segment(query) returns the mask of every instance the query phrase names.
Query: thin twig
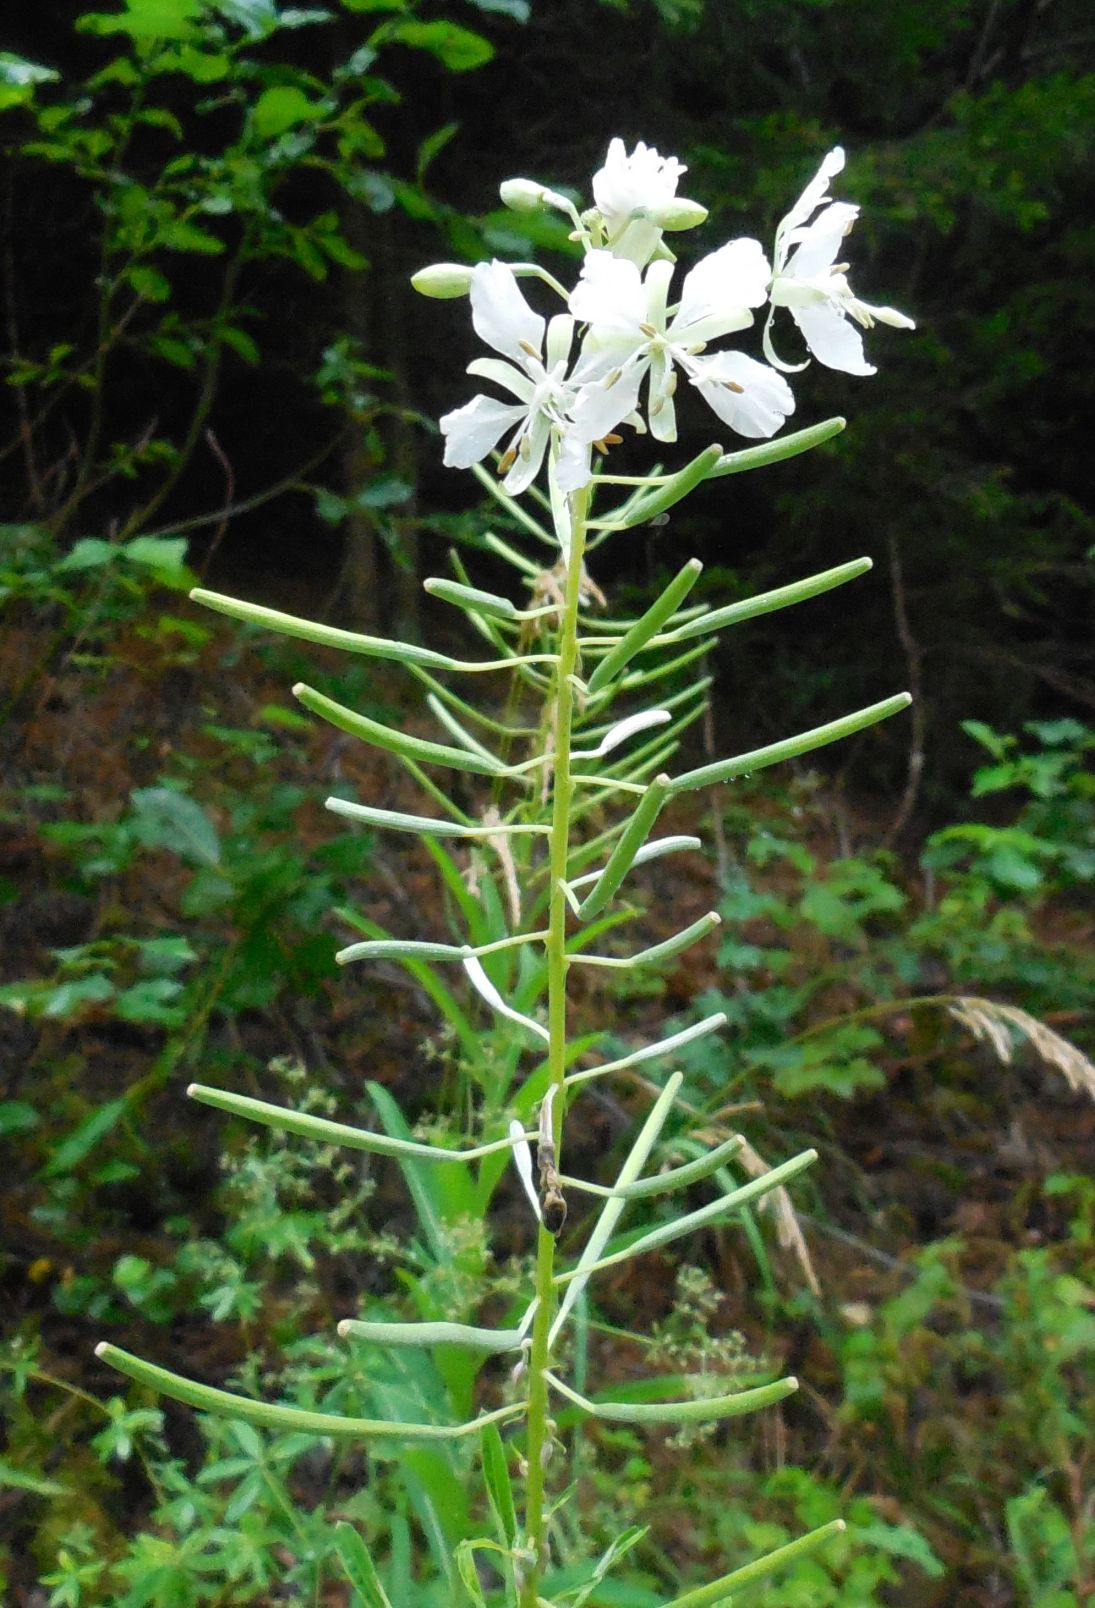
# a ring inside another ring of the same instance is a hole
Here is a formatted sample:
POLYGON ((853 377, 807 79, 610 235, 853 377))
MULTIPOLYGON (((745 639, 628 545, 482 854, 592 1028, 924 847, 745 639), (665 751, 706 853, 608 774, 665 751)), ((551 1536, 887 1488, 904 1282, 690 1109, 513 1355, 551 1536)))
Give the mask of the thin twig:
POLYGON ((895 816, 882 842, 888 848, 897 840, 907 823, 917 801, 924 766, 926 713, 923 695, 922 652, 910 629, 899 549, 896 536, 891 532, 888 538, 889 562, 895 621, 898 637, 905 654, 909 689, 912 695, 910 737, 906 784, 895 816))

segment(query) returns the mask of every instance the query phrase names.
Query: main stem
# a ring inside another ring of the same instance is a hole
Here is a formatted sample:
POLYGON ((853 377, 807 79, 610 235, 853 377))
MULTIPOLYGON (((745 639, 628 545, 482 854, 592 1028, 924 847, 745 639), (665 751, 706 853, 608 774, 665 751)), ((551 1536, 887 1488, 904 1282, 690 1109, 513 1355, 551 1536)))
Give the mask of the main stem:
MULTIPOLYGON (((548 976, 549 1068, 551 1083, 557 1090, 552 1113, 556 1155, 560 1160, 564 1104, 563 1083, 566 1069, 567 1011, 566 899, 562 888, 567 875, 573 783, 571 771, 571 740, 574 706, 573 676, 578 662, 577 636, 588 492, 571 496, 573 528, 558 646, 559 658, 552 692, 554 733, 549 920, 546 952, 548 976)), ((545 1461, 551 1442, 545 1372, 549 1364, 549 1335, 554 1314, 554 1237, 539 1226, 536 1274, 537 1307, 528 1362, 529 1382, 527 1429, 526 1537, 532 1559, 520 1587, 520 1608, 536 1608, 539 1581, 546 1559, 545 1512, 545 1461)))

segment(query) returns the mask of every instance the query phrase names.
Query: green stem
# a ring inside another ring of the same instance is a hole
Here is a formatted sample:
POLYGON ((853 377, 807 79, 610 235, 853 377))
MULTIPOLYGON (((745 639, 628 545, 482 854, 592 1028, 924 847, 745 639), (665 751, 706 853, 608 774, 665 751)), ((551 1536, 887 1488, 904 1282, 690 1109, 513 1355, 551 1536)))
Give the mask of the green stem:
MULTIPOLYGON (((876 1003, 832 1016, 810 1026, 784 1040, 785 1047, 796 1046, 835 1028, 885 1017, 903 1011, 927 1007, 946 1007, 970 996, 960 992, 942 993, 894 999, 876 1003)), ((709 1121, 717 1121, 723 1116, 741 1108, 723 1106, 713 1112, 708 1108, 701 1108, 702 1115, 709 1121)), ((763 1064, 756 1060, 746 1062, 738 1075, 739 1083, 763 1064)))
MULTIPOLYGON (((564 891, 567 874, 574 779, 571 772, 571 738, 574 708, 573 678, 578 664, 578 619, 588 493, 570 498, 574 524, 558 648, 559 657, 551 699, 554 720, 553 795, 549 856, 550 892, 546 958, 548 982, 549 1073, 557 1094, 553 1107, 553 1133, 557 1162, 560 1158, 565 1097, 567 1030, 567 903, 564 891)), ((549 1338, 555 1306, 554 1273, 554 1238, 541 1224, 538 1237, 536 1280, 537 1307, 529 1359, 529 1390, 527 1424, 526 1536, 531 1559, 521 1587, 520 1608, 537 1608, 539 1580, 546 1560, 544 1461, 550 1446, 547 1370, 550 1362, 549 1338)))

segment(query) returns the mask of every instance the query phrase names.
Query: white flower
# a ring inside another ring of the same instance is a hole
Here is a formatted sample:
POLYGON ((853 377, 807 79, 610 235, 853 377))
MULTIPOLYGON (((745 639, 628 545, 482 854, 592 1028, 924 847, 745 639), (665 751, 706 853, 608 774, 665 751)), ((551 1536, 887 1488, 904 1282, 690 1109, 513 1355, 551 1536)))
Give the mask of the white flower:
POLYGON ((855 375, 870 375, 877 370, 865 360, 862 338, 853 323, 870 329, 876 320, 900 328, 915 328, 915 322, 893 309, 868 305, 854 296, 846 278, 847 265, 835 262, 842 242, 854 224, 860 208, 846 203, 828 201, 829 182, 844 166, 844 150, 837 146, 824 157, 821 167, 777 229, 774 251, 774 273, 769 293, 771 309, 764 333, 764 351, 770 362, 787 373, 806 366, 783 363, 773 349, 770 331, 776 307, 788 307, 811 352, 826 366, 855 375), (829 203, 809 221, 823 201, 829 203))
POLYGON ((773 369, 740 352, 725 351, 706 357, 695 358, 692 365, 691 382, 718 416, 739 434, 746 437, 767 439, 777 432, 796 406, 789 384, 773 369))
POLYGON ((764 303, 770 267, 757 241, 739 238, 701 260, 684 278, 680 303, 670 317, 667 300, 673 265, 661 260, 649 265, 644 279, 634 263, 602 250, 588 253, 569 305, 574 316, 590 327, 572 380, 581 387, 570 411, 578 440, 599 441, 635 408, 643 379, 649 374, 648 414, 651 433, 663 443, 676 440, 674 396, 677 365, 691 377, 696 372, 696 357, 708 342, 752 324, 752 309, 764 303))
POLYGON ((694 203, 676 200, 677 182, 688 169, 675 157, 661 157, 657 150, 640 142, 629 156, 621 139, 611 140, 605 162, 593 179, 594 199, 603 224, 605 241, 614 255, 643 266, 656 251, 665 227, 689 227, 704 220, 706 210, 694 203))
POLYGON ((467 372, 491 380, 518 400, 510 403, 479 393, 469 403, 443 416, 439 423, 446 440, 443 462, 449 467, 467 468, 485 458, 507 431, 513 430, 500 463, 504 489, 514 496, 526 490, 539 472, 553 431, 560 446, 559 484, 566 492, 587 484, 590 475, 588 446, 568 437, 567 409, 575 393, 565 377, 575 321, 566 313, 554 317, 545 328, 545 320, 528 305, 510 266, 498 261, 478 264, 472 272, 470 294, 474 329, 481 338, 508 362, 495 358, 475 359, 467 372))

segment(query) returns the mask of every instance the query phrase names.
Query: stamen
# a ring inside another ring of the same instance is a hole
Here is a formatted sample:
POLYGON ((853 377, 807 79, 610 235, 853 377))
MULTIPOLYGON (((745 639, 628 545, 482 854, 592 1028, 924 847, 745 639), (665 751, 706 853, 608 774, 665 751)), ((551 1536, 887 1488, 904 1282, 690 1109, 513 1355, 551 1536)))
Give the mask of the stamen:
POLYGON ((645 321, 639 324, 640 331, 649 337, 655 337, 658 332, 655 326, 645 321))
POLYGON ((744 394, 745 388, 739 383, 732 381, 723 381, 722 386, 729 391, 736 394, 744 394))
POLYGON ((672 397, 675 393, 678 383, 678 377, 676 372, 672 371, 669 375, 665 383, 664 394, 667 399, 672 397))
POLYGON ((517 453, 517 449, 515 445, 511 445, 503 454, 497 466, 497 473, 500 477, 505 475, 513 465, 516 460, 517 453))
POLYGON ((845 274, 849 271, 850 263, 834 263, 830 268, 830 274, 834 275, 841 274, 845 274))
POLYGON ((603 382, 603 389, 606 391, 611 388, 618 382, 622 375, 622 369, 618 367, 610 372, 603 382))
POLYGON ((539 358, 539 350, 526 340, 522 339, 518 343, 521 350, 522 350, 530 357, 539 358))

